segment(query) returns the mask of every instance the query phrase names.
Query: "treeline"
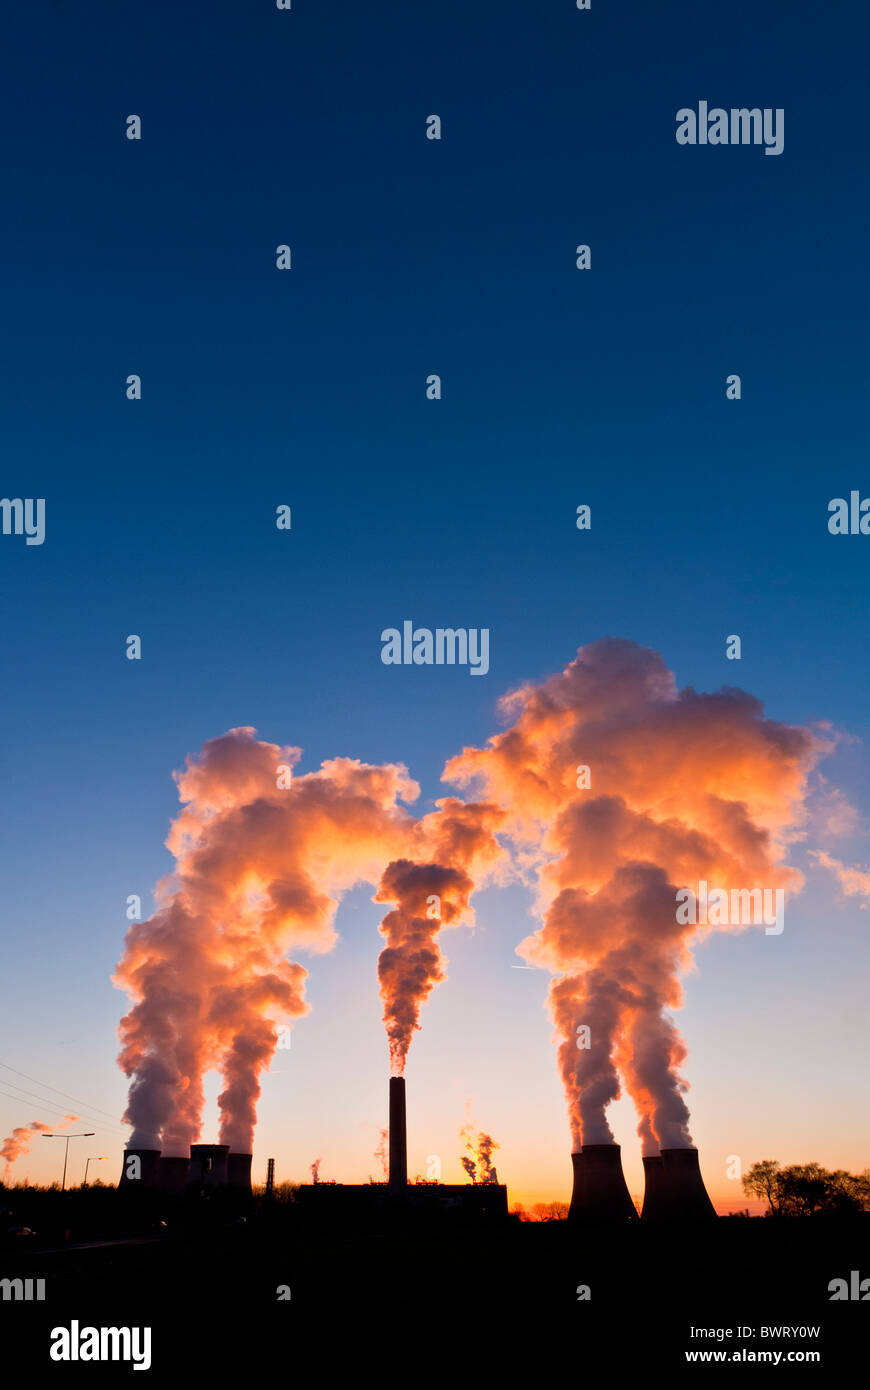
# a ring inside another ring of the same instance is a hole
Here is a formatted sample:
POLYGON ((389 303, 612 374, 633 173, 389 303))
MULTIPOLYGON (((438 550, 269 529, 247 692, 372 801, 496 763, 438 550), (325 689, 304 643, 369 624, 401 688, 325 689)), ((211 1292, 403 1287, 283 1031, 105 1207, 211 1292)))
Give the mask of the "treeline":
POLYGON ((870 1210, 870 1168, 857 1175, 843 1170, 828 1170, 815 1162, 782 1167, 777 1160, 763 1160, 753 1164, 741 1180, 747 1195, 767 1200, 766 1216, 809 1216, 823 1214, 846 1214, 870 1210))
POLYGON ((511 1207, 511 1214, 526 1222, 541 1222, 563 1220, 567 1218, 569 1207, 567 1202, 552 1201, 537 1203, 527 1210, 523 1204, 517 1203, 511 1207))

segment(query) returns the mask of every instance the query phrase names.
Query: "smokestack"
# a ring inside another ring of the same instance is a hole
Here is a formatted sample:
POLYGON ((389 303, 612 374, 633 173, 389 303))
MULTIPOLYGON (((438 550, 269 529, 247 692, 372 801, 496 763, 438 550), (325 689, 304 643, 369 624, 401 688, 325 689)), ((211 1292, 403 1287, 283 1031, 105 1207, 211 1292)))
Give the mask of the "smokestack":
POLYGON ((182 1156, 163 1156, 160 1161, 159 1178, 159 1183, 162 1190, 170 1192, 180 1192, 184 1190, 187 1183, 189 1171, 189 1158, 182 1156))
POLYGON ((228 1161, 229 1146, 212 1144, 191 1144, 190 1149, 190 1162, 188 1180, 188 1186, 192 1188, 210 1190, 226 1186, 228 1179, 228 1161))
POLYGON ((407 1150, 405 1081, 403 1077, 391 1077, 389 1095, 389 1187, 393 1190, 403 1190, 407 1185, 407 1150))
POLYGON ((153 1189, 159 1187, 161 1151, 156 1149, 126 1148, 124 1158, 119 1186, 133 1190, 153 1189))
POLYGON ((698 1149, 692 1147, 679 1148, 662 1148, 661 1153, 663 1168, 663 1206, 668 1219, 700 1220, 716 1218, 717 1214, 706 1190, 700 1170, 698 1149))
POLYGON ((667 1206, 663 1160, 660 1155, 642 1157, 645 1180, 644 1198, 641 1216, 644 1221, 662 1219, 667 1216, 667 1206))
POLYGON ((228 1157, 227 1168, 227 1174, 229 1186, 236 1190, 251 1194, 251 1176, 252 1154, 230 1153, 228 1157))
POLYGON ((568 1219, 572 1221, 620 1221, 636 1219, 637 1214, 627 1188, 621 1166, 620 1146, 614 1143, 583 1145, 579 1152, 572 1153, 574 1184, 568 1219))

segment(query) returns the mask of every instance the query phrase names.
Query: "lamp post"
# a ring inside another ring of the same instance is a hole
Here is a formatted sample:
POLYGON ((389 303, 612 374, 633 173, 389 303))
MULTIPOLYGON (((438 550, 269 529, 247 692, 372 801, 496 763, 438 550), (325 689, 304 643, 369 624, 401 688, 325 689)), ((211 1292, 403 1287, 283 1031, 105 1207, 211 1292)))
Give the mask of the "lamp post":
POLYGON ((67 1167, 68 1151, 69 1139, 76 1137, 93 1137, 95 1132, 86 1132, 81 1134, 67 1135, 52 1134, 52 1135, 43 1134, 42 1137, 47 1138, 51 1138, 55 1137, 65 1139, 66 1144, 62 1186, 62 1191, 65 1191, 65 1182, 67 1167))
POLYGON ((88 1182, 88 1166, 91 1161, 107 1161, 107 1156, 89 1156, 86 1160, 86 1165, 83 1186, 87 1188, 88 1182))

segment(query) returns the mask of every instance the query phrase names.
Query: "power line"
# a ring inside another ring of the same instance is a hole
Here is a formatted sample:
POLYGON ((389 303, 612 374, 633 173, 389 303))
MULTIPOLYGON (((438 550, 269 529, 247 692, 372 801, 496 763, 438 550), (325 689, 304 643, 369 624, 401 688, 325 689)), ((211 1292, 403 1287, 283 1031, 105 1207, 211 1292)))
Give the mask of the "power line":
MULTIPOLYGON (((23 1095, 14 1095, 0 1089, 0 1094, 8 1099, 16 1101, 20 1104, 26 1099, 28 1104, 35 1102, 40 1105, 43 1110, 52 1113, 61 1114, 60 1108, 55 1106, 43 1097, 36 1096, 28 1092, 23 1095)), ((111 1132, 103 1123, 84 1114, 78 1114, 75 1119, 93 1123, 97 1123, 104 1134, 111 1132)))
MULTIPOLYGON (((29 1102, 35 1102, 45 1110, 60 1114, 59 1107, 55 1107, 50 1099, 32 1093, 7 1082, 6 1085, 12 1086, 14 1090, 21 1091, 21 1095, 11 1095, 7 1092, 0 1091, 6 1098, 15 1100, 21 1103, 25 1100, 29 1102)), ((87 1122, 96 1123, 101 1132, 106 1133, 113 1132, 108 1129, 104 1121, 97 1117, 91 1116, 84 1111, 76 1117, 87 1122)), ((120 1135, 124 1135, 124 1130, 119 1126, 115 1132, 120 1135)))
MULTIPOLYGON (((39 1095, 8 1081, 4 1078, 0 1078, 3 1084, 10 1087, 15 1091, 50 1108, 59 1109, 53 1105, 53 1098, 39 1095)), ((88 1113, 90 1108, 80 1102, 76 1101, 82 1117, 94 1120, 99 1118, 103 1123, 101 1112, 93 1115, 88 1113)), ((115 1119, 114 1123, 116 1127, 122 1128, 115 1119)))
MULTIPOLYGON (((112 1120, 117 1124, 117 1116, 101 1110, 101 1108, 82 1101, 78 1098, 42 1082, 35 1078, 12 1067, 4 1062, 0 1061, 0 1066, 37 1084, 43 1089, 48 1089, 84 1108, 91 1110, 112 1120)), ((6 1084, 14 1086, 14 1082, 6 1084)))

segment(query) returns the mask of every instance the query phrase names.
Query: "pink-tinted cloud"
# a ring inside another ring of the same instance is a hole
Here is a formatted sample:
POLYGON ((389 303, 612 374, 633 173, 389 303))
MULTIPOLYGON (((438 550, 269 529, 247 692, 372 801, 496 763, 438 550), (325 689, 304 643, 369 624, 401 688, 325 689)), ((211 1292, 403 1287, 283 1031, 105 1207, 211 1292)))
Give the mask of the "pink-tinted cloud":
POLYGON ((378 972, 393 1075, 403 1075, 413 1031, 419 1028, 420 1010, 433 988, 445 978, 445 962, 439 942, 441 928, 474 921, 469 899, 477 886, 502 863, 503 853, 493 833, 505 819, 504 813, 492 804, 466 804, 452 797, 438 802, 438 810, 424 817, 413 829, 413 858, 402 858, 387 865, 374 901, 397 904, 383 919, 380 929, 387 943, 379 958, 378 972))
POLYGON ((8 1180, 12 1166, 17 1159, 28 1153, 34 1136, 38 1134, 52 1134, 61 1131, 80 1118, 73 1114, 67 1114, 60 1125, 54 1126, 35 1120, 25 1126, 15 1127, 0 1147, 0 1158, 6 1160, 3 1177, 4 1182, 8 1180))
POLYGON ((416 798, 419 790, 400 765, 374 767, 347 759, 330 759, 316 772, 288 779, 278 771, 298 761, 298 749, 260 742, 251 728, 239 728, 207 743, 176 778, 184 805, 166 840, 176 859, 175 873, 158 885, 153 917, 131 926, 115 980, 135 1001, 120 1025, 122 1068, 132 1079, 125 1119, 133 1125, 132 1145, 183 1153, 200 1136, 204 1074, 213 1067, 223 1073, 221 1139, 235 1151, 250 1152, 262 1071, 268 1065, 277 1042, 276 1026, 305 1015, 305 968, 286 958, 289 951, 327 952, 335 944, 334 917, 340 896, 357 881, 377 882, 386 862, 404 851, 414 822, 398 801, 416 798))
POLYGON ((817 863, 834 874, 844 894, 865 899, 860 905, 865 910, 870 904, 870 868, 862 866, 850 866, 823 851, 810 851, 810 856, 817 863))
POLYGON ((730 687, 708 695, 680 689, 658 653, 623 639, 605 639, 582 649, 561 673, 511 693, 500 704, 508 727, 482 748, 468 748, 448 763, 444 776, 460 785, 478 788, 507 811, 507 827, 527 865, 536 865, 541 927, 518 947, 524 957, 555 972, 549 1000, 560 1040, 559 1058, 575 1144, 613 1141, 605 1110, 624 1084, 635 1102, 645 1149, 690 1143, 684 1077, 685 1045, 667 1012, 681 1004, 680 978, 705 927, 677 924, 675 890, 706 879, 720 888, 800 890, 802 875, 783 861, 793 827, 804 819, 810 770, 832 744, 816 731, 766 720, 759 700, 730 687), (590 768, 591 786, 583 787, 583 767, 590 768))

